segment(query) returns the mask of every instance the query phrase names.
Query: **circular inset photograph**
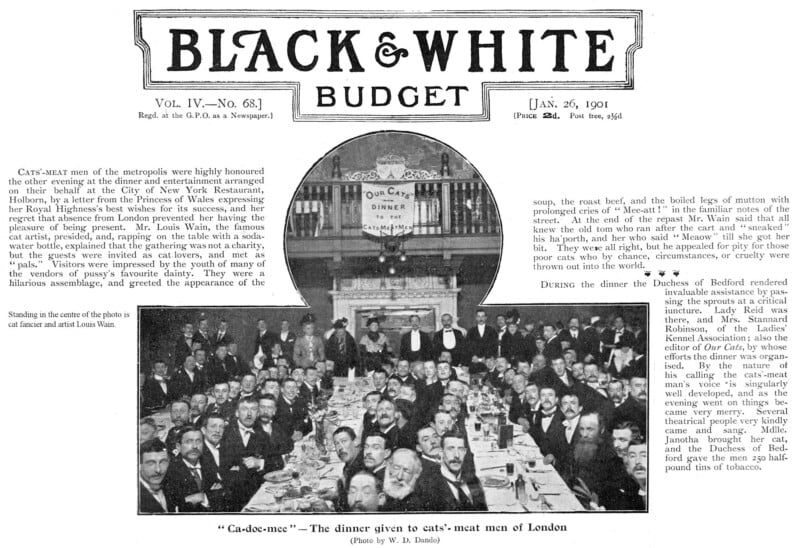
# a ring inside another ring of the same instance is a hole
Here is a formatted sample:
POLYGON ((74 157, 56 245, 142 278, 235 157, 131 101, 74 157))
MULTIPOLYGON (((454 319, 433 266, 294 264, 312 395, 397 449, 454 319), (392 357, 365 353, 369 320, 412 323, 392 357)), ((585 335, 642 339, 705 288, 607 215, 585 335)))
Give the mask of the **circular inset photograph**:
POLYGON ((430 137, 405 131, 383 131, 362 135, 341 144, 323 156, 305 175, 289 208, 285 231, 285 246, 290 270, 297 288, 322 326, 344 319, 358 340, 367 335, 377 320, 390 348, 399 348, 402 333, 414 320, 429 334, 441 328, 443 314, 455 327, 462 316, 468 321, 493 284, 501 256, 502 241, 501 220, 490 189, 474 165, 447 144, 430 137))

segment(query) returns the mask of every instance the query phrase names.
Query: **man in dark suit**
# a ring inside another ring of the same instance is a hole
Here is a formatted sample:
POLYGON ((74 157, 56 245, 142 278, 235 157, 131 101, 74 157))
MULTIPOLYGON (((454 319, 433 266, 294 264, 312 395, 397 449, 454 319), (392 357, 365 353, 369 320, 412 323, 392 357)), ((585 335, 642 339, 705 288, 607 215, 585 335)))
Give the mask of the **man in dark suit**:
POLYGON ((204 392, 206 388, 206 378, 203 372, 198 370, 196 366, 196 362, 194 356, 187 356, 184 361, 182 368, 177 371, 168 384, 168 388, 171 398, 177 398, 190 397, 194 394, 204 392))
POLYGON ((582 331, 580 328, 580 320, 576 317, 571 317, 568 321, 567 327, 560 332, 559 337, 562 342, 566 342, 569 348, 576 350, 580 347, 582 331))
POLYGON ((156 410, 163 409, 170 400, 169 387, 169 379, 167 376, 167 366, 163 360, 158 360, 153 364, 152 375, 146 379, 142 389, 142 405, 148 414, 156 410))
POLYGON ((228 331, 228 324, 225 319, 221 319, 218 326, 217 331, 213 334, 212 339, 212 346, 215 351, 220 346, 227 346, 234 341, 233 337, 228 331))
POLYGON ((432 346, 433 356, 437 357, 445 350, 450 352, 452 359, 452 365, 459 366, 463 364, 465 359, 464 355, 466 348, 466 344, 464 335, 460 329, 457 329, 452 326, 453 320, 451 315, 446 313, 441 316, 442 329, 436 332, 433 337, 432 346))
POLYGON ((608 363, 613 350, 617 349, 630 348, 635 344, 635 337, 632 332, 625 328, 625 322, 623 316, 616 316, 613 321, 613 328, 605 330, 601 335, 603 363, 608 363))
POLYGON ((400 346, 400 358, 409 361, 424 361, 432 358, 433 354, 431 340, 429 335, 420 329, 420 317, 415 314, 410 316, 411 331, 402 335, 400 346))
MULTIPOLYGON (((630 381, 630 391, 628 396, 620 405, 615 408, 613 415, 613 423, 628 421, 632 422, 638 425, 643 436, 646 436, 647 426, 647 419, 646 415, 647 405, 647 379, 644 377, 632 377, 630 381)), ((609 383, 609 389, 615 383, 609 383)))
POLYGON ((264 471, 268 472, 282 469, 284 466, 283 455, 289 454, 293 450, 294 445, 290 437, 287 436, 285 431, 274 424, 274 418, 277 413, 277 399, 271 394, 261 395, 258 401, 259 405, 259 413, 258 426, 267 434, 266 447, 264 454, 265 462, 264 471))
POLYGON ((545 345, 542 353, 549 361, 562 357, 562 349, 561 342, 557 336, 556 327, 552 324, 545 324, 543 327, 543 335, 545 339, 545 345))
POLYGON ((234 377, 241 377, 249 371, 249 368, 246 362, 238 352, 238 345, 236 342, 232 342, 227 346, 226 367, 227 371, 234 377))
POLYGON ((204 440, 204 447, 200 459, 200 463, 204 474, 213 478, 214 482, 206 494, 212 511, 223 512, 236 511, 232 503, 233 495, 224 483, 220 469, 221 462, 220 457, 220 446, 226 425, 227 419, 221 415, 214 413, 204 415, 201 430, 204 440))
POLYGON ((425 475, 438 473, 441 465, 441 441, 440 437, 434 428, 429 425, 421 427, 417 432, 417 444, 416 449, 420 457, 423 471, 421 473, 425 475))
POLYGON ((391 449, 388 445, 387 437, 379 430, 375 430, 365 435, 362 450, 364 469, 371 473, 382 482, 384 478, 388 459, 391 454, 391 449))
POLYGON ((187 356, 192 356, 194 349, 193 343, 194 335, 194 327, 192 323, 185 323, 181 335, 177 337, 173 353, 174 359, 173 368, 176 370, 182 367, 187 356))
POLYGON ((236 403, 229 398, 230 389, 228 382, 220 382, 213 385, 212 395, 214 399, 206 408, 206 415, 214 413, 223 416, 230 423, 235 417, 236 407, 236 403))
POLYGON ((216 349, 206 369, 206 375, 208 382, 212 385, 223 382, 227 382, 241 372, 234 369, 232 361, 228 353, 228 347, 224 344, 220 344, 216 349))
POLYGON ((238 511, 244 507, 262 483, 266 465, 265 452, 268 443, 266 434, 256 423, 259 411, 259 402, 254 398, 243 398, 238 401, 236 414, 237 420, 227 427, 220 443, 220 468, 222 476, 228 483, 232 497, 232 505, 238 511))
POLYGON ((522 374, 516 374, 513 379, 512 384, 512 388, 510 396, 508 419, 511 424, 518 424, 519 418, 527 419, 528 413, 527 400, 525 391, 527 384, 527 378, 522 374))
POLYGON ((276 343, 277 336, 272 332, 267 329, 267 322, 263 319, 259 319, 257 322, 257 332, 254 344, 254 354, 258 354, 260 350, 264 355, 268 355, 271 353, 272 345, 276 343))
POLYGON ((595 361, 601 360, 600 347, 600 335, 597 328, 600 318, 598 317, 592 317, 584 320, 584 322, 579 339, 577 351, 577 359, 583 361, 587 355, 591 355, 595 361))
POLYGON ((203 436, 199 428, 192 425, 183 426, 178 435, 178 445, 179 453, 169 467, 163 483, 163 487, 169 507, 177 512, 205 512, 211 509, 207 493, 217 481, 211 470, 204 470, 200 461, 204 445, 203 436))
POLYGON ((274 421, 279 428, 283 429, 285 434, 295 441, 312 431, 312 425, 308 415, 308 411, 307 402, 299 397, 299 394, 297 382, 291 378, 286 378, 281 385, 281 398, 278 400, 277 411, 274 421))
POLYGON ((156 438, 140 445, 139 481, 139 513, 159 513, 172 512, 162 488, 162 484, 170 464, 170 459, 166 447, 162 441, 156 438))
POLYGON ((292 356, 296 336, 290 329, 290 324, 288 320, 282 318, 281 323, 281 328, 277 336, 277 341, 280 345, 281 349, 281 354, 285 356, 292 356))
POLYGON ((539 391, 540 397, 540 408, 533 416, 532 426, 529 433, 533 438, 545 459, 546 464, 554 464, 558 466, 568 458, 569 449, 564 430, 564 415, 558 407, 558 399, 555 388, 551 386, 542 386, 539 391))
POLYGON ((498 342, 498 336, 496 330, 486 324, 487 315, 484 310, 480 309, 476 312, 476 325, 469 329, 466 336, 466 355, 463 357, 473 363, 485 363, 488 358, 492 358, 497 356, 498 342))
POLYGON ((430 512, 453 511, 487 511, 484 493, 477 477, 471 476, 465 477, 462 470, 468 451, 463 433, 446 432, 442 437, 442 463, 438 473, 422 476, 418 485, 418 491, 425 494, 424 510, 430 512))
POLYGON ((209 331, 208 323, 208 319, 200 319, 198 323, 198 330, 193 335, 193 344, 199 344, 200 348, 204 350, 207 356, 211 355, 214 347, 212 341, 212 336, 209 331))
POLYGON ((587 413, 581 416, 577 434, 577 441, 573 444, 572 455, 564 474, 566 482, 573 485, 580 479, 586 486, 590 492, 598 495, 618 488, 629 480, 622 461, 618 456, 609 442, 605 426, 597 413, 587 413))
POLYGON ((337 480, 337 490, 338 496, 334 503, 336 511, 342 512, 348 510, 347 497, 350 481, 355 474, 363 468, 363 458, 356 440, 356 434, 354 430, 347 426, 341 426, 334 431, 332 437, 334 448, 339 459, 344 465, 342 473, 342 477, 337 480))

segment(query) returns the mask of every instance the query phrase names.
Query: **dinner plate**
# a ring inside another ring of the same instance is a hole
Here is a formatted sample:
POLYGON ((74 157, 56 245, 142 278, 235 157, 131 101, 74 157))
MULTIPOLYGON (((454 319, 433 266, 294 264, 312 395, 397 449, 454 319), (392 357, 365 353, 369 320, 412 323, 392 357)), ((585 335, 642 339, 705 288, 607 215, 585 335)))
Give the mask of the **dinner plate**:
POLYGON ((483 477, 481 482, 485 488, 506 488, 510 486, 510 481, 507 476, 495 475, 483 477))
POLYGON ((292 479, 292 472, 288 470, 278 470, 276 471, 270 472, 264 475, 264 479, 269 482, 274 483, 280 483, 288 481, 292 479))

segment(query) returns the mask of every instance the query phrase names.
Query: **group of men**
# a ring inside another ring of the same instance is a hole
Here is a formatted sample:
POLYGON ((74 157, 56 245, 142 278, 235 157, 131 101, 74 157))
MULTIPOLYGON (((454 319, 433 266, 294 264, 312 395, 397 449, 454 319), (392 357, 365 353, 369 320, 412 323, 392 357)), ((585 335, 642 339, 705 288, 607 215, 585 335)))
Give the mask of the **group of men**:
MULTIPOLYGON (((505 329, 486 326, 486 311, 478 310, 475 325, 466 334, 452 326, 452 317, 442 316, 443 328, 426 344, 421 334, 404 338, 399 355, 369 373, 373 389, 363 397, 364 417, 360 428, 341 427, 333 433, 332 443, 344 467, 328 505, 337 511, 478 511, 487 509, 465 426, 471 390, 478 384, 495 391, 504 401, 509 421, 522 426, 588 509, 639 510, 646 509, 646 425, 647 393, 646 338, 629 329, 623 317, 610 318, 613 335, 604 334, 599 318, 590 318, 588 327, 569 319, 563 328, 548 322, 521 328, 513 312, 503 316, 505 329), (524 330, 533 341, 530 353, 510 354, 508 340, 524 330)), ((297 361, 286 359, 283 349, 274 361, 264 360, 265 367, 239 366, 231 338, 225 339, 225 328, 203 336, 210 346, 200 349, 186 325, 181 342, 189 349, 179 369, 169 374, 166 361, 156 361, 142 388, 142 406, 147 412, 168 406, 171 426, 159 435, 154 420, 145 417, 140 424, 140 511, 145 512, 239 511, 246 505, 269 472, 281 469, 295 442, 313 430, 309 412, 319 397, 331 389, 337 365, 314 350, 325 337, 316 334, 313 321, 305 321, 303 337, 293 340, 293 358, 298 343, 306 348, 297 361), (206 349, 214 358, 205 360, 206 349)), ((266 336, 266 324, 259 323, 259 341, 266 336)), ((328 334, 327 341, 336 340, 336 328, 328 334)))

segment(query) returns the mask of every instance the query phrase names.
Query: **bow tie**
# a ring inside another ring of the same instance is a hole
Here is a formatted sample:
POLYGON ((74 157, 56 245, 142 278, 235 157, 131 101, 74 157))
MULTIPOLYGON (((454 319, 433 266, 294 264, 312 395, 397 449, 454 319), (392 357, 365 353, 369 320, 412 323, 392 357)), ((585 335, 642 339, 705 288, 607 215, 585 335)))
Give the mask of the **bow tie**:
POLYGON ((254 434, 254 429, 252 428, 240 428, 240 432, 243 433, 249 433, 254 434))
POLYGON ((460 478, 454 480, 449 478, 445 477, 446 481, 460 489, 461 487, 465 485, 465 483, 462 478, 461 480, 460 478))
POLYGON ((553 412, 548 413, 542 412, 541 415, 543 418, 547 418, 551 417, 555 414, 555 410, 551 411, 553 412))
POLYGON ((448 328, 443 330, 445 331, 443 332, 448 333, 454 331, 450 328, 448 328))

